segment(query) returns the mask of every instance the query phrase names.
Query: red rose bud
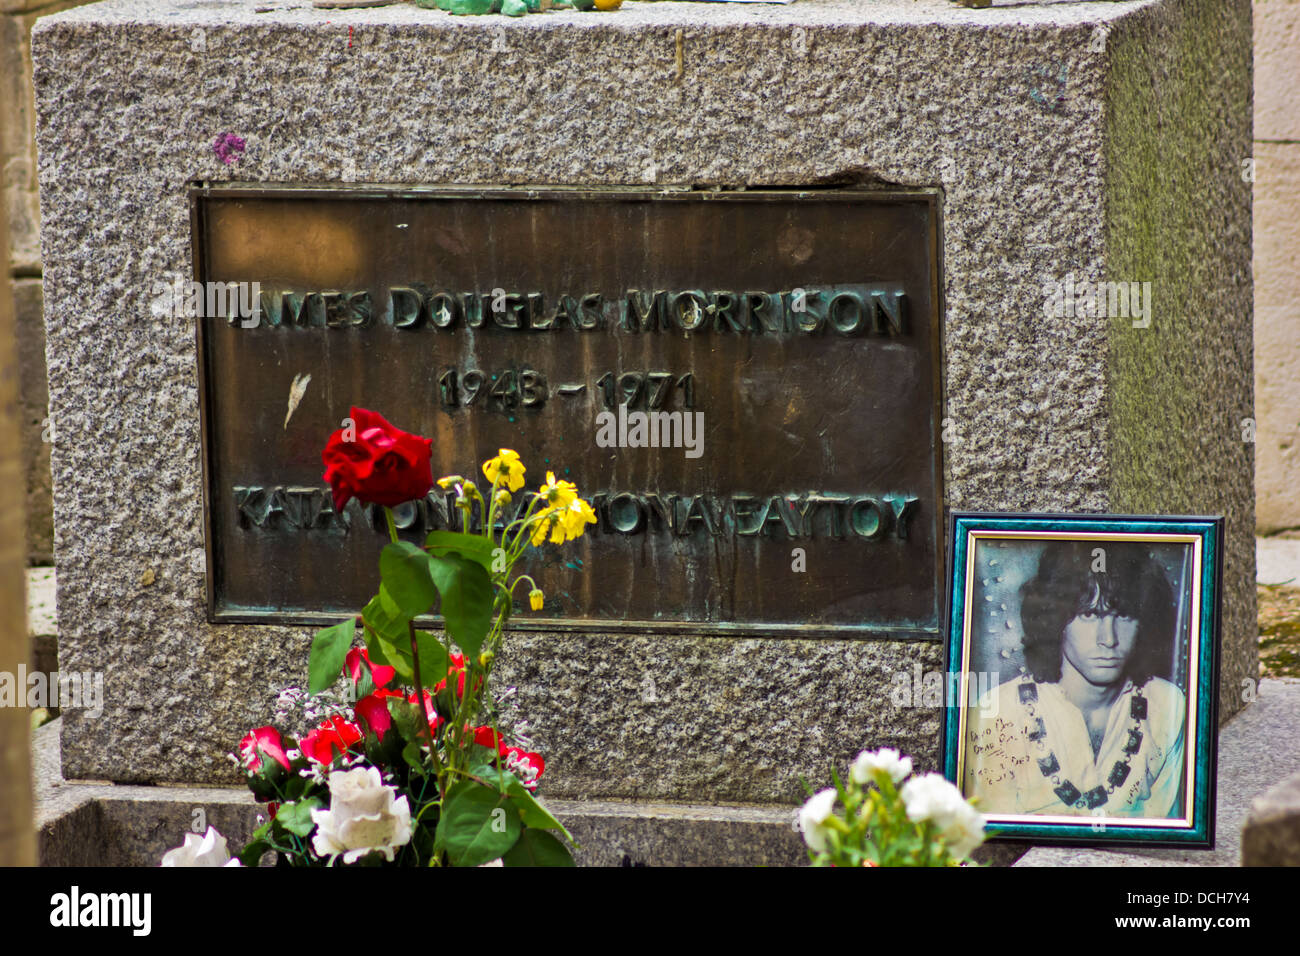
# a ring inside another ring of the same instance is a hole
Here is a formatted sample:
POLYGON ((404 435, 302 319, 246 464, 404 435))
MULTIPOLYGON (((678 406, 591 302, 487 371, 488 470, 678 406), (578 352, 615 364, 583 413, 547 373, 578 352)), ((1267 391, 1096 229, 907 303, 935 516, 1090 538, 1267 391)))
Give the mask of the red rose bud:
POLYGON ((270 758, 283 767, 286 771, 290 769, 290 763, 285 753, 280 733, 272 725, 251 730, 241 741, 239 748, 239 756, 244 766, 253 773, 262 770, 262 757, 270 758))
POLYGON ((334 760, 336 751, 341 754, 347 751, 349 747, 363 739, 364 735, 361 728, 337 715, 323 722, 320 727, 306 735, 300 742, 300 748, 303 754, 314 762, 328 764, 334 760))
POLYGON ((353 426, 333 432, 321 456, 325 466, 324 479, 332 487, 335 512, 341 512, 350 499, 392 507, 408 501, 422 498, 432 489, 431 440, 395 428, 376 412, 353 406, 349 412, 353 426))
MULTIPOLYGON (((425 715, 431 730, 435 732, 444 721, 438 713, 435 703, 429 691, 425 690, 423 693, 425 715)), ((416 704, 416 694, 413 692, 407 695, 408 702, 412 704, 416 704)))
POLYGON ((388 708, 386 698, 395 697, 400 699, 402 695, 398 692, 385 689, 380 689, 356 702, 354 709, 359 719, 368 730, 374 733, 381 743, 387 730, 392 727, 392 718, 388 708))
MULTIPOLYGON (((463 698, 465 693, 466 671, 466 658, 458 652, 452 651, 449 656, 451 664, 448 669, 448 676, 457 675, 457 698, 463 698)), ((440 693, 446 690, 448 685, 447 679, 442 679, 434 688, 435 693, 440 693)), ((474 687, 476 692, 482 688, 482 676, 476 678, 474 687)))
POLYGON ((373 664, 365 648, 352 648, 346 655, 343 673, 350 678, 354 688, 360 682, 362 675, 362 663, 369 671, 376 689, 385 687, 395 678, 396 672, 393 667, 373 664))
POLYGON ((491 750, 499 752, 503 750, 503 739, 501 735, 490 727, 479 727, 473 729, 473 738, 476 743, 491 750))

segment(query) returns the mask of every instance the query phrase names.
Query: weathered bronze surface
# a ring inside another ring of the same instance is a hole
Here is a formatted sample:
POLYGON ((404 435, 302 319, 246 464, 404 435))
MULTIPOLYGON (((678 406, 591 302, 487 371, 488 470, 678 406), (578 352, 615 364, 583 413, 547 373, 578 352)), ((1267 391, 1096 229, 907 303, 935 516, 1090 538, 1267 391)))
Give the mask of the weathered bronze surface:
MULTIPOLYGON (((550 628, 714 631, 758 635, 936 636, 939 623, 940 534, 938 205, 927 192, 338 188, 194 186, 195 286, 177 292, 199 317, 210 614, 215 621, 316 622, 359 609, 375 590, 384 519, 355 504, 335 515, 322 475, 321 449, 354 404, 380 412, 397 427, 433 438, 435 475, 472 473, 501 447, 520 452, 533 489, 553 470, 594 501, 601 521, 576 543, 532 551, 526 566, 548 596, 543 613, 520 612, 514 624, 550 628)), ((426 530, 458 525, 458 513, 436 486, 429 498, 398 512, 404 534, 421 543, 426 530)))

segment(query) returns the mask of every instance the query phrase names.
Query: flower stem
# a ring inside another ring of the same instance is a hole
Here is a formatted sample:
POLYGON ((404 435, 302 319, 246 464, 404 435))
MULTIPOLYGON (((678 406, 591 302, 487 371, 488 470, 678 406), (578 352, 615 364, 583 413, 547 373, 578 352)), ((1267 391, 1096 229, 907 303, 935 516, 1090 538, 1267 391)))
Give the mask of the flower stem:
MULTIPOLYGON (((424 692, 421 675, 418 645, 413 621, 408 621, 408 634, 412 657, 417 710, 419 714, 420 726, 424 727, 428 738, 431 760, 436 763, 436 745, 424 703, 424 692)), ((384 505, 384 510, 387 526, 392 543, 398 543, 398 536, 393 513, 390 507, 384 505)))

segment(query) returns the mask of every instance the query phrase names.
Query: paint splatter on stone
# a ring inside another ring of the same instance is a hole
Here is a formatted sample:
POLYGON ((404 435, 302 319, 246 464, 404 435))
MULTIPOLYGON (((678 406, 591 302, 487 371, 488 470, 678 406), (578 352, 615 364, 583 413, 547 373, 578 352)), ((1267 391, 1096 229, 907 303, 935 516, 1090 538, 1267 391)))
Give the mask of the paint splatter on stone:
POLYGON ((214 151, 224 164, 231 165, 241 157, 246 147, 246 140, 232 133, 224 132, 217 137, 213 147, 214 151))

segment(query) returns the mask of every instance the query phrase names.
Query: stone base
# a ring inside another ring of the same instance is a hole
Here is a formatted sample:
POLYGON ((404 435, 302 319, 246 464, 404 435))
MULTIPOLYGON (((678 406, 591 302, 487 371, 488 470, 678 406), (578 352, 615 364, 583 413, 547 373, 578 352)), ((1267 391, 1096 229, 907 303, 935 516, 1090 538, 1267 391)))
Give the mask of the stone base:
MULTIPOLYGON (((773 9, 730 3, 626 3, 617 13, 465 18, 404 4, 344 12, 280 6, 260 13, 258 1, 108 0, 42 19, 34 31, 50 410, 57 427, 52 454, 62 667, 105 674, 103 715, 64 714, 66 772, 138 783, 239 784, 223 756, 248 729, 266 723, 280 687, 303 683, 311 628, 214 623, 207 616, 195 327, 154 313, 157 284, 193 272, 188 183, 631 186, 689 188, 872 186, 942 189, 943 413, 954 427, 942 451, 943 504, 962 510, 1225 514, 1220 716, 1239 711, 1258 673, 1254 578, 1253 450, 1240 425, 1252 413, 1250 188, 1240 162, 1251 153, 1249 0, 1154 0, 962 8, 943 0, 820 0, 773 9), (1051 293, 1065 278, 1152 283, 1156 304, 1149 318, 1046 315, 1051 293), (223 131, 247 141, 238 160, 213 148, 223 131)), ((928 769, 938 763, 940 711, 893 703, 893 677, 942 667, 939 642, 736 639, 701 634, 629 635, 512 634, 494 679, 518 689, 511 717, 529 721, 549 764, 548 794, 568 799, 797 804, 801 777, 820 781, 863 748, 899 747, 928 769)), ((568 462, 591 451, 575 441, 558 451, 568 462)), ((781 581, 743 581, 737 586, 779 588, 781 581)))
MULTIPOLYGON (((37 786, 39 859, 42 866, 157 866, 166 851, 181 844, 187 831, 214 826, 234 847, 245 844, 266 808, 255 802, 248 791, 228 788, 120 786, 101 783, 68 783, 59 776, 59 722, 55 721, 34 734, 37 786)), ((573 855, 580 866, 794 866, 808 863, 807 849, 794 827, 796 807, 708 806, 637 802, 547 800, 547 805, 568 828, 581 848, 573 855)), ((977 855, 981 862, 1007 866, 1025 851, 1026 845, 1009 843, 981 848, 977 855)))

